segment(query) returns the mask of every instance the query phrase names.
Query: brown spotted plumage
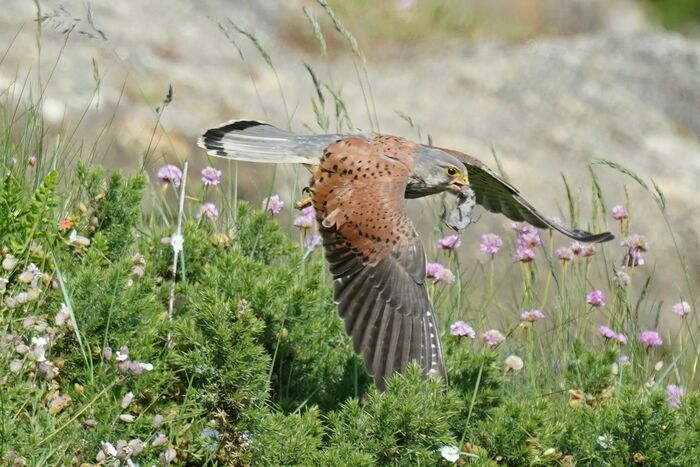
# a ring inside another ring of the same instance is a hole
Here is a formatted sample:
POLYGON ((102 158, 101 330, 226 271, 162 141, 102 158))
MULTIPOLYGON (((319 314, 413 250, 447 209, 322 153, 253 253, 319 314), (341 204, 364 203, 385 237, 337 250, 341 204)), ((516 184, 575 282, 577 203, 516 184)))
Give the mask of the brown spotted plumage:
POLYGON ((425 284, 426 263, 424 250, 413 226, 404 209, 404 194, 409 176, 414 170, 413 153, 417 145, 398 138, 377 137, 370 140, 360 137, 348 137, 328 146, 312 179, 313 201, 330 269, 334 279, 334 293, 339 313, 352 340, 355 350, 364 360, 367 371, 373 376, 377 385, 383 389, 385 379, 395 372, 402 372, 413 359, 423 367, 425 373, 446 379, 437 328, 425 284))

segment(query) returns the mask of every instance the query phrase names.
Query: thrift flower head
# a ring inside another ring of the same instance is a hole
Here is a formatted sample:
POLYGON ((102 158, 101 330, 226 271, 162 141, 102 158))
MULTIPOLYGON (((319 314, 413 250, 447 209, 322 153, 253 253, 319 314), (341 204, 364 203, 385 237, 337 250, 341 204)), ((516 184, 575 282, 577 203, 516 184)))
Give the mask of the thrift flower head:
POLYGON ((665 391, 666 395, 666 400, 668 404, 672 409, 676 410, 680 409, 681 403, 682 392, 680 388, 675 385, 671 384, 667 386, 665 391))
POLYGON ((534 322, 540 319, 544 318, 544 314, 538 309, 534 309, 532 310, 527 310, 522 312, 520 316, 520 320, 527 322, 534 322))
POLYGON ((313 206, 307 206, 300 211, 300 215, 294 220, 294 225, 299 228, 304 229, 308 229, 312 227, 315 221, 315 210, 313 206))
POLYGON ((516 241, 516 244, 521 248, 535 248, 541 246, 542 244, 540 237, 538 232, 533 230, 534 231, 527 232, 520 235, 516 241))
POLYGON ((601 335, 603 337, 607 340, 613 340, 618 342, 622 345, 627 345, 628 339, 626 335, 622 333, 617 333, 608 327, 606 326, 599 326, 598 331, 601 335))
POLYGON ((506 338, 501 332, 495 329, 491 329, 482 334, 481 338, 482 337, 486 342, 489 347, 493 347, 498 345, 504 342, 506 338))
POLYGON ((179 187, 181 183, 183 175, 181 169, 174 165, 169 164, 162 167, 158 170, 157 175, 158 179, 163 183, 171 183, 174 187, 179 187))
POLYGON ((571 261, 575 255, 570 247, 560 247, 555 250, 555 255, 562 261, 566 262, 567 261, 571 261))
POLYGON ((623 271, 618 271, 617 270, 616 275, 618 281, 621 285, 626 286, 630 284, 631 282, 631 278, 628 274, 623 271))
POLYGON ((570 247, 571 250, 575 256, 582 256, 583 253, 585 249, 585 246, 581 243, 577 241, 572 241, 570 247))
POLYGON ((662 345, 663 341, 660 336, 658 332, 651 330, 647 330, 642 332, 641 333, 639 339, 642 344, 648 347, 658 347, 662 345))
POLYGON ((643 266, 645 263, 642 253, 648 251, 648 242, 644 236, 636 234, 633 234, 622 240, 620 245, 629 248, 620 265, 624 267, 643 266))
POLYGON ((676 314, 681 317, 683 317, 687 315, 692 311, 691 307, 689 303, 685 301, 683 301, 672 306, 672 312, 676 314))
POLYGON ((602 291, 595 289, 591 291, 586 295, 586 303, 594 307, 601 307, 605 306, 604 295, 602 291))
POLYGON ((465 322, 460 320, 453 323, 450 327, 451 335, 459 337, 468 337, 472 339, 476 338, 476 334, 474 330, 469 324, 465 322))
POLYGON ((620 364, 629 364, 630 360, 629 356, 624 354, 620 356, 619 361, 620 364))
POLYGON ((481 235, 480 246, 480 250, 485 253, 492 255, 496 253, 502 248, 503 244, 502 239, 497 235, 492 233, 481 235))
POLYGON ((317 247, 319 247, 323 245, 323 240, 321 236, 317 234, 313 234, 308 236, 305 240, 304 245, 306 250, 312 250, 317 247))
POLYGON ((616 220, 621 220, 629 218, 629 214, 627 209, 624 206, 620 205, 614 205, 611 211, 612 218, 616 220))
POLYGON ((522 370, 524 364, 523 360, 519 356, 513 355, 509 355, 504 361, 505 367, 507 371, 512 371, 517 373, 522 370))
POLYGON ((219 214, 217 207, 212 203, 204 203, 198 210, 195 216, 196 219, 200 219, 203 217, 210 220, 214 220, 218 218, 219 214))
POLYGON ((433 278, 436 283, 440 283, 451 284, 455 282, 455 276, 449 269, 445 268, 442 264, 438 263, 428 263, 426 266, 426 277, 433 278))
POLYGON ((263 200, 262 205, 263 209, 266 209, 268 213, 275 215, 280 213, 285 203, 280 199, 279 195, 275 194, 270 197, 263 200))
POLYGON ((535 254, 533 250, 529 248, 524 248, 518 247, 515 252, 513 258, 513 262, 521 262, 526 263, 530 262, 535 259, 535 254))
POLYGON ((219 185, 221 176, 223 171, 217 169, 213 167, 206 167, 201 170, 201 179, 202 183, 206 186, 214 186, 219 185))
POLYGON ((458 248, 461 244, 461 238, 457 235, 451 235, 438 240, 437 245, 439 249, 448 250, 452 250, 458 248))
POLYGON ((442 268, 434 278, 435 282, 438 283, 451 284, 455 282, 456 278, 453 272, 446 268, 442 268))
POLYGON ((511 224, 511 229, 521 235, 536 233, 538 233, 536 229, 530 225, 524 222, 520 223, 518 222, 514 222, 512 223, 511 224))

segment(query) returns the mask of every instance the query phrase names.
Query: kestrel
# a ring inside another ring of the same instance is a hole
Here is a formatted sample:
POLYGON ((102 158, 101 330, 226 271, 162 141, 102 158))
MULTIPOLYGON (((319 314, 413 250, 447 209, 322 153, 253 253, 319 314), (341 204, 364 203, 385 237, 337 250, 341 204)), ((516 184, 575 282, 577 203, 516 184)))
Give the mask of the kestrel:
MULTIPOLYGON (((580 241, 598 242, 613 239, 610 233, 597 234, 564 228, 550 222, 519 196, 518 191, 476 159, 458 152, 415 143, 400 137, 369 133, 350 135, 297 135, 266 124, 250 121, 238 121, 207 131, 198 142, 210 155, 246 161, 279 163, 288 162, 307 164, 313 171, 310 189, 329 268, 334 280, 334 299, 357 354, 363 358, 367 370, 379 388, 383 390, 387 378, 396 372, 402 373, 413 359, 422 367, 424 375, 446 378, 438 330, 426 286, 426 255, 419 238, 405 210, 403 198, 415 198, 447 191, 456 192, 460 198, 455 210, 459 214, 471 181, 477 202, 493 212, 500 212, 517 221, 526 221, 537 227, 552 228, 580 241)), ((466 227, 467 221, 453 227, 466 227)))

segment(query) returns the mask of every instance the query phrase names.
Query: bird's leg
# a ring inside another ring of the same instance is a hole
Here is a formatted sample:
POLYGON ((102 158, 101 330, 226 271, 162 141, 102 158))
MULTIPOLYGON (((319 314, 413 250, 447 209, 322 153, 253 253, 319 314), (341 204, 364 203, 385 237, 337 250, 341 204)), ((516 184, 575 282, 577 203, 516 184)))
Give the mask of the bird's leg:
MULTIPOLYGON (((312 200, 311 196, 307 196, 302 200, 295 203, 295 207, 297 210, 301 210, 312 205, 312 200)), ((313 195, 313 189, 307 186, 302 191, 302 193, 306 194, 313 195)))

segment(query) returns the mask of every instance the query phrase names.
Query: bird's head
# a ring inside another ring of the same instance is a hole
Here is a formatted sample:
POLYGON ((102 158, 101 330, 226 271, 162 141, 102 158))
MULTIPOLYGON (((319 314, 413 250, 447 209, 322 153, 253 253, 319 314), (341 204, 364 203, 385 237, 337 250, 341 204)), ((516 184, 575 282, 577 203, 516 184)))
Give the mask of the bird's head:
POLYGON ((463 187, 469 184, 468 174, 465 165, 460 161, 454 157, 440 150, 429 148, 422 148, 417 151, 415 159, 416 168, 412 175, 413 183, 422 185, 426 192, 435 193, 448 190, 461 193, 463 187))

